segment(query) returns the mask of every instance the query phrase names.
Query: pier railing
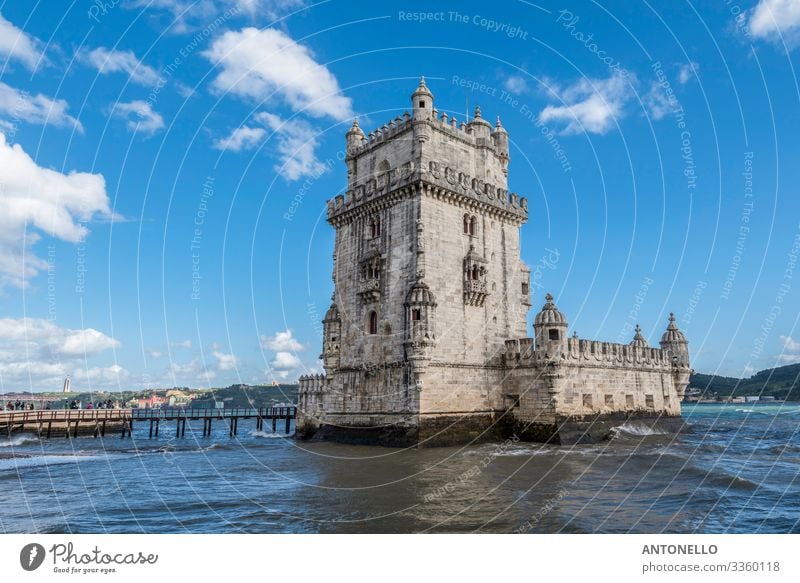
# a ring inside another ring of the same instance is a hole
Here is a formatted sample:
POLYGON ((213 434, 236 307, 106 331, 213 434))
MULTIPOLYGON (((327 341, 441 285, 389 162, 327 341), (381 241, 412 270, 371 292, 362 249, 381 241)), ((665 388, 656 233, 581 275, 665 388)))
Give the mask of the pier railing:
POLYGON ((295 405, 275 407, 215 409, 175 408, 109 409, 24 410, 26 411, 0 411, 0 429, 9 435, 13 432, 24 431, 26 426, 30 429, 36 428, 40 436, 44 434, 49 438, 53 428, 66 430, 66 435, 77 435, 78 429, 90 430, 96 435, 105 435, 107 422, 116 427, 121 427, 123 437, 130 436, 136 422, 150 422, 149 436, 158 436, 161 421, 176 421, 176 437, 185 435, 186 420, 203 420, 203 436, 210 436, 213 420, 225 420, 230 423, 230 436, 238 434, 238 423, 240 419, 256 419, 256 431, 264 430, 264 420, 271 421, 273 433, 277 430, 277 422, 282 419, 285 423, 285 433, 290 433, 292 419, 296 418, 297 411, 295 405))

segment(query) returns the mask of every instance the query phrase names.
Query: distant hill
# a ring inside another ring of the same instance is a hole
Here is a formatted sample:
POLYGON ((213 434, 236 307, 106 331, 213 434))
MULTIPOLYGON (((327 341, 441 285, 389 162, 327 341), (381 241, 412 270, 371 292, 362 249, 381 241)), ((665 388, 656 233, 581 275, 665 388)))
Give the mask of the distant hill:
POLYGON ((215 388, 206 392, 199 398, 194 399, 189 406, 193 408, 214 408, 216 402, 223 402, 225 408, 265 407, 297 403, 297 385, 262 386, 234 385, 226 388, 215 388))
POLYGON ((767 396, 773 396, 777 399, 794 400, 800 400, 800 363, 759 371, 750 377, 741 379, 733 377, 728 377, 703 374, 694 374, 690 379, 689 387, 698 389, 704 394, 710 397, 712 393, 718 393, 721 397, 754 395, 767 396))

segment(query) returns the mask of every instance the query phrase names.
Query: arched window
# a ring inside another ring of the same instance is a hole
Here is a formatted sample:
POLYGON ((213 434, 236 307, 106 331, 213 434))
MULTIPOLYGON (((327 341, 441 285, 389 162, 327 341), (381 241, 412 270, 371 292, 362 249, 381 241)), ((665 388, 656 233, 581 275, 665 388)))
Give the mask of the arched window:
POLYGON ((380 222, 380 217, 374 217, 370 219, 369 229, 370 227, 370 234, 371 238, 375 238, 380 236, 380 231, 381 227, 380 222))
POLYGON ((465 234, 469 234, 469 223, 470 223, 469 219, 469 215, 465 214, 464 213, 463 220, 463 233, 465 234))
POLYGON ((479 279, 478 274, 478 270, 477 266, 473 266, 471 274, 472 274, 471 280, 476 281, 479 279))
POLYGON ((477 221, 475 216, 472 216, 469 221, 469 235, 474 236, 476 235, 477 229, 477 221))
POLYGON ((378 319, 376 311, 370 311, 368 319, 368 334, 374 335, 378 333, 378 319))
POLYGON ((417 308, 411 310, 411 317, 412 321, 417 321, 421 320, 421 310, 417 308))

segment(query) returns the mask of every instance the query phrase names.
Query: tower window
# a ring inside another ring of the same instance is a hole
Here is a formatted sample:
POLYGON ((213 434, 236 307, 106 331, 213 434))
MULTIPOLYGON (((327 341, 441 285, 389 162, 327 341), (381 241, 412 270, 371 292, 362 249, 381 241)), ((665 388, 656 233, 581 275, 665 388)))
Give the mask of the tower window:
POLYGON ((469 226, 469 235, 474 236, 476 235, 477 229, 477 221, 475 216, 470 217, 469 226))
POLYGON ((371 238, 376 238, 380 236, 381 230, 380 217, 374 217, 370 219, 369 229, 370 227, 370 234, 371 238))
POLYGON ((421 310, 419 309, 412 309, 411 312, 411 317, 412 321, 417 321, 421 320, 421 310))
POLYGON ((419 106, 420 108, 424 108, 425 106, 425 102, 426 101, 423 100, 419 101, 419 106))
POLYGON ((526 296, 529 294, 529 286, 528 282, 522 282, 522 294, 526 296))
POLYGON ((374 335, 378 333, 378 319, 376 311, 371 311, 368 318, 368 334, 374 335))
POLYGON ((558 341, 559 339, 559 331, 555 329, 551 329, 547 332, 549 332, 549 340, 553 340, 558 341))
POLYGON ((463 233, 465 234, 469 234, 469 215, 465 214, 463 218, 463 233))

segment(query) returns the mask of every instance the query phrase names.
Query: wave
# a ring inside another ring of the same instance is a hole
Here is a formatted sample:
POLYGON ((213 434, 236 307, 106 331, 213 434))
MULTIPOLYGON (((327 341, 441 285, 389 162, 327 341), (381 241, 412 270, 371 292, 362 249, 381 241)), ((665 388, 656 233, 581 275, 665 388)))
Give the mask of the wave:
POLYGON ((33 435, 29 434, 18 434, 11 437, 10 439, 8 438, 0 440, 0 447, 16 447, 26 443, 39 442, 39 438, 33 435))
POLYGON ((293 436, 294 434, 293 432, 288 434, 276 432, 275 433, 262 431, 253 430, 248 433, 251 437, 266 438, 270 439, 281 438, 288 438, 293 436))
POLYGON ((621 425, 613 427, 610 432, 612 439, 619 437, 623 434, 639 437, 658 435, 674 435, 674 432, 669 431, 651 426, 645 423, 637 422, 626 422, 621 425))
POLYGON ((5 471, 15 471, 21 468, 46 466, 89 461, 105 460, 109 457, 105 455, 44 455, 40 456, 23 456, 0 459, 0 472, 5 471))

